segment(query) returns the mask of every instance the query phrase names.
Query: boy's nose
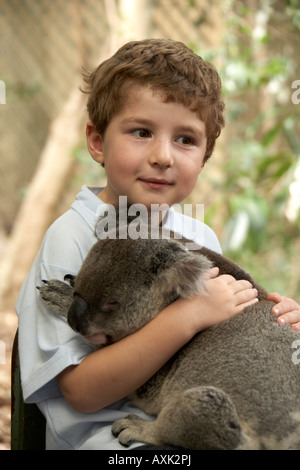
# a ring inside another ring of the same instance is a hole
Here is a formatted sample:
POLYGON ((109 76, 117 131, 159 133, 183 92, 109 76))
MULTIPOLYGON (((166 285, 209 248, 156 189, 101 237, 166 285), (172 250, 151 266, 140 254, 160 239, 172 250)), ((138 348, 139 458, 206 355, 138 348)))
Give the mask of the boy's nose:
POLYGON ((163 167, 169 167, 173 166, 173 157, 172 146, 168 141, 161 139, 163 140, 158 140, 153 147, 150 154, 149 160, 151 165, 157 165, 163 167))

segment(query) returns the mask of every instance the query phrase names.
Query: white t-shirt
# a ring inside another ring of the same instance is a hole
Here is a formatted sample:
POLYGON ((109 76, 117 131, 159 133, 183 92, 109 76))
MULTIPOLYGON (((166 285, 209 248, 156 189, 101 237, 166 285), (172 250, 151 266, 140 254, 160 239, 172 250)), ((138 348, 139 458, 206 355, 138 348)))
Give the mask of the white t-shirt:
MULTIPOLYGON (((83 186, 69 210, 54 222, 45 235, 41 248, 20 291, 16 306, 16 310, 19 318, 19 347, 22 385, 25 402, 37 403, 47 420, 46 449, 94 449, 125 450, 111 434, 111 423, 133 412, 145 418, 151 419, 126 398, 94 413, 82 414, 71 408, 62 395, 56 381, 56 376, 69 366, 79 364, 86 355, 93 351, 93 347, 80 335, 72 330, 67 323, 66 319, 50 310, 45 305, 36 287, 42 285, 42 280, 58 279, 63 281, 66 274, 77 274, 86 255, 97 240, 95 233, 95 227, 98 216, 97 210, 102 202, 97 196, 102 188, 83 186)), ((189 238, 200 244, 220 253, 221 249, 215 233, 206 225, 198 221, 192 228, 190 218, 175 211, 171 208, 164 226, 189 238), (193 234, 190 233, 191 226, 193 234)), ((142 444, 134 443, 131 449, 142 444)))

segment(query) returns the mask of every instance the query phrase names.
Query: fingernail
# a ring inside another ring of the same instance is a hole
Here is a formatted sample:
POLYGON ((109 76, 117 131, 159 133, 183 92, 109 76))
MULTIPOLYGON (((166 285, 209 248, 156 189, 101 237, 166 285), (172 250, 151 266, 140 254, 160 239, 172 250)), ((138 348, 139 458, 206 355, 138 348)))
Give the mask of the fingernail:
POLYGON ((278 308, 274 308, 273 311, 276 316, 277 314, 278 316, 279 312, 278 308))
POLYGON ((279 318, 278 320, 281 324, 285 324, 286 322, 285 318, 281 318, 283 317, 279 318))

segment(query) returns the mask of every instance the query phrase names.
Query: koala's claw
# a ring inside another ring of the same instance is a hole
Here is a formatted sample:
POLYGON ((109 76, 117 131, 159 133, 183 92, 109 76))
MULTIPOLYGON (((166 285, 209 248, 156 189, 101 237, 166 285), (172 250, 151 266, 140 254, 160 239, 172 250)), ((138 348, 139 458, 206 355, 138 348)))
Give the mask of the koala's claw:
POLYGON ((70 281, 69 282, 72 287, 74 287, 75 283, 76 276, 75 276, 71 274, 68 274, 64 276, 64 280, 66 281, 70 281))
POLYGON ((113 436, 117 438, 118 438, 119 443, 123 446, 127 448, 128 447, 136 440, 134 439, 132 439, 130 435, 130 430, 124 428, 117 432, 116 431, 112 431, 113 436))
POLYGON ((113 423, 111 429, 111 433, 112 431, 113 436, 117 438, 122 431, 127 428, 126 423, 127 423, 126 418, 124 418, 119 420, 118 420, 113 423))
POLYGON ((149 441, 150 433, 148 431, 149 427, 154 423, 146 421, 138 416, 133 414, 129 414, 128 416, 122 419, 115 421, 112 425, 111 429, 113 436, 118 438, 119 442, 125 447, 129 447, 133 443, 137 441, 148 442, 156 444, 156 442, 149 441))
POLYGON ((134 422, 135 415, 128 415, 127 417, 119 420, 113 423, 111 430, 114 437, 118 438, 119 442, 125 447, 129 447, 134 441, 135 440, 132 435, 132 418, 133 420, 133 424, 134 422))
MULTIPOLYGON (((48 284, 48 281, 46 280, 42 280, 42 281, 44 284, 48 284)), ((41 288, 41 286, 36 286, 36 287, 39 291, 41 288)))
POLYGON ((44 301, 49 308, 60 315, 67 316, 69 308, 71 304, 73 297, 73 287, 67 283, 57 280, 42 280, 43 284, 42 286, 37 286, 37 290, 38 289, 44 301))

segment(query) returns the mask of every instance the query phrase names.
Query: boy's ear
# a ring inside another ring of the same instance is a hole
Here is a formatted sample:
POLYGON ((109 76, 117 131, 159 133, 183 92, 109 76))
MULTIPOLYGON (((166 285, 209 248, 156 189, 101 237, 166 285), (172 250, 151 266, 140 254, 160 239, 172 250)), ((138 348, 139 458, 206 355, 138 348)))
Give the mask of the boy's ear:
POLYGON ((103 165, 104 164, 103 147, 103 140, 99 133, 97 131, 94 125, 90 120, 87 124, 86 129, 86 134, 87 146, 90 154, 95 161, 103 165))

